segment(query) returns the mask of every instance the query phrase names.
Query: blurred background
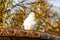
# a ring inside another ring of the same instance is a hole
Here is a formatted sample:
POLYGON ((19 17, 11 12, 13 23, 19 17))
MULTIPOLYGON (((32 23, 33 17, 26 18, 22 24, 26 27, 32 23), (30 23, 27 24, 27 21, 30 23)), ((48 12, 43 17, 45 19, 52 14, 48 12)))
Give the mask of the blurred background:
POLYGON ((26 30, 28 29, 29 30, 28 28, 30 28, 30 30, 36 30, 36 31, 39 31, 44 33, 50 33, 50 34, 54 34, 54 35, 60 36, 60 0, 32 0, 32 1, 31 0, 0 0, 0 28, 6 28, 7 30, 8 28, 16 28, 16 29, 21 29, 21 30, 27 28, 26 30), (29 16, 31 14, 32 11, 34 13, 34 15, 33 14, 31 18, 29 16), (28 20, 28 22, 24 20, 28 20), (34 15, 35 15, 35 16, 34 15), (29 23, 28 23, 29 22, 29 23), (25 24, 24 23, 25 23, 25 24), (27 26, 26 26, 27 25, 27 26))

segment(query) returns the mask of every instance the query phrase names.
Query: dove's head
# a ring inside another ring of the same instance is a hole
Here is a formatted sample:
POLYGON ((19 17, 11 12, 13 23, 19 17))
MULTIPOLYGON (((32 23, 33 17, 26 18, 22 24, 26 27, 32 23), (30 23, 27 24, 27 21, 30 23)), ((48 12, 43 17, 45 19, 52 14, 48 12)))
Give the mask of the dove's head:
POLYGON ((34 12, 32 12, 28 15, 31 17, 31 16, 35 16, 34 12))

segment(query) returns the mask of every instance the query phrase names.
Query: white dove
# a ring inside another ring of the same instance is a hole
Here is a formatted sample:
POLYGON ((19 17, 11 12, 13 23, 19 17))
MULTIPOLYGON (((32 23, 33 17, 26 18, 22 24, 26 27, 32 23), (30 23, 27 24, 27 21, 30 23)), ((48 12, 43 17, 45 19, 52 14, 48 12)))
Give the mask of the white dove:
POLYGON ((34 12, 31 12, 25 20, 23 24, 25 30, 36 30, 37 25, 37 21, 34 16, 35 16, 34 12))

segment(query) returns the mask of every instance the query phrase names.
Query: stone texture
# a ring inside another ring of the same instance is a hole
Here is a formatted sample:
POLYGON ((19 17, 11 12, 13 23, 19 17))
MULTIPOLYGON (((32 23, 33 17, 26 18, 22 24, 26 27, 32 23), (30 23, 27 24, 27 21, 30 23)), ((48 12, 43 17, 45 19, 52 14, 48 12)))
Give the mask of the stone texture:
MULTIPOLYGON (((21 38, 21 37, 29 37, 29 38, 40 38, 40 39, 53 39, 53 40, 59 40, 60 39, 58 36, 55 35, 47 34, 47 33, 36 32, 36 31, 19 30, 19 29, 1 29, 1 32, 0 32, 1 35, 0 35, 0 37, 5 37, 8 36, 8 38, 6 40, 11 38, 10 37, 20 37, 21 38), (17 33, 19 33, 17 34, 17 33)), ((13 38, 13 39, 17 39, 17 38, 13 38)), ((2 38, 1 39, 3 40, 2 38)), ((5 40, 5 39, 4 40, 5 40)))

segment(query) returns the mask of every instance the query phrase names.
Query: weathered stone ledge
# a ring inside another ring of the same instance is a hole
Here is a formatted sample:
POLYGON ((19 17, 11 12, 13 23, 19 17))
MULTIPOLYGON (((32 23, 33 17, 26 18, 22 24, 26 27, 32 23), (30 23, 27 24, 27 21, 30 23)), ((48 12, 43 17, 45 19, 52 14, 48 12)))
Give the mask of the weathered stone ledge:
POLYGON ((38 31, 30 31, 32 30, 29 31, 25 30, 13 29, 0 29, 0 37, 5 36, 7 36, 12 37, 10 36, 17 37, 26 37, 35 38, 39 38, 50 39, 54 39, 52 40, 56 39, 54 40, 60 40, 60 36, 59 38, 58 36, 46 33, 41 33, 38 31))

